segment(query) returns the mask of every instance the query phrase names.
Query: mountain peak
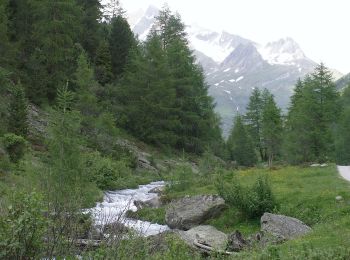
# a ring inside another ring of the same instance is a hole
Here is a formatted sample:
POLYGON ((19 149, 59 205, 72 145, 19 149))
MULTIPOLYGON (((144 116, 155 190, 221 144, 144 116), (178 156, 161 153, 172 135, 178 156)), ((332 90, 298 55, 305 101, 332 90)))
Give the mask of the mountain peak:
POLYGON ((285 37, 287 38, 282 38, 276 41, 267 43, 265 47, 259 49, 260 52, 264 59, 271 64, 292 65, 296 65, 298 60, 303 60, 307 59, 307 58, 297 42, 290 37, 285 37))
POLYGON ((147 9, 145 13, 146 16, 150 18, 153 17, 153 18, 157 16, 158 16, 160 10, 156 7, 154 5, 150 5, 147 9))

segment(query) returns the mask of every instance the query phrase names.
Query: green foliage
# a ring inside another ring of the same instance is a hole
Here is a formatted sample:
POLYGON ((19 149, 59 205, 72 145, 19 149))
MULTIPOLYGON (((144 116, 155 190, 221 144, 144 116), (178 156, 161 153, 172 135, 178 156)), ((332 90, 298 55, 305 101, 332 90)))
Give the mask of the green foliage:
POLYGON ((306 77, 303 81, 298 83, 296 90, 292 99, 292 105, 289 110, 286 125, 286 129, 285 148, 287 160, 292 163, 312 162, 313 161, 322 162, 334 159, 334 147, 333 128, 339 116, 340 109, 339 102, 339 96, 334 85, 331 72, 322 64, 316 68, 314 73, 306 77))
POLYGON ((216 147, 215 151, 219 151, 218 144, 222 144, 221 133, 219 126, 219 119, 214 112, 214 106, 212 98, 208 96, 208 88, 205 82, 202 70, 196 63, 194 56, 188 46, 188 42, 186 38, 185 27, 178 15, 171 14, 170 10, 166 9, 160 13, 155 27, 144 44, 140 44, 138 48, 133 48, 122 79, 115 93, 117 99, 112 101, 118 124, 142 140, 163 147, 169 146, 195 153, 203 153, 207 146, 216 147))
POLYGON ((247 107, 247 111, 244 117, 247 127, 247 129, 253 141, 255 148, 259 151, 260 159, 264 159, 265 156, 263 148, 262 139, 262 119, 263 101, 261 96, 261 92, 258 88, 254 88, 254 89, 250 97, 249 102, 247 107))
POLYGON ((281 114, 281 110, 278 108, 272 95, 270 94, 265 101, 262 112, 262 120, 261 124, 262 128, 262 137, 264 148, 265 148, 269 166, 272 167, 273 159, 279 155, 280 155, 280 151, 281 147, 283 130, 281 114))
POLYGON ((21 83, 17 85, 12 88, 11 99, 9 107, 9 117, 8 121, 9 125, 8 130, 13 133, 17 135, 19 135, 23 137, 26 137, 28 133, 28 114, 27 101, 25 97, 25 93, 23 87, 22 89, 21 83))
POLYGON ((4 137, 4 144, 5 148, 9 155, 12 162, 18 162, 24 155, 26 147, 26 140, 21 136, 19 136, 15 134, 9 133, 11 134, 5 134, 4 137))
POLYGON ((230 155, 230 159, 236 161, 238 165, 247 166, 253 166, 257 161, 257 159, 252 142, 249 136, 243 123, 242 117, 238 115, 235 119, 234 126, 228 139, 227 143, 227 147, 229 151, 230 155))
POLYGON ((96 52, 95 65, 95 72, 96 80, 102 85, 106 85, 104 84, 110 83, 113 77, 111 59, 111 54, 109 48, 109 44, 106 40, 102 40, 99 45, 96 52))
POLYGON ((174 168, 169 174, 169 179, 170 177, 169 183, 166 187, 166 189, 168 193, 175 192, 184 191, 188 189, 192 185, 194 178, 193 173, 191 167, 185 165, 174 168))
POLYGON ((152 223, 156 223, 158 224, 165 225, 165 214, 166 212, 165 207, 157 208, 143 207, 145 208, 140 209, 135 212, 129 211, 127 213, 127 217, 136 219, 141 220, 148 221, 152 223))
POLYGON ((75 0, 62 1, 36 0, 32 0, 32 9, 35 14, 35 21, 33 24, 33 35, 34 43, 38 46, 31 55, 30 60, 28 65, 29 69, 28 73, 36 76, 30 78, 29 84, 36 87, 33 89, 28 89, 27 93, 30 98, 37 103, 47 100, 53 101, 57 92, 57 87, 62 85, 71 75, 74 70, 76 56, 75 43, 78 41, 81 30, 80 18, 82 14, 81 10, 75 0))
POLYGON ((341 97, 341 103, 343 108, 341 114, 337 123, 335 134, 335 156, 337 164, 346 165, 350 164, 350 153, 349 149, 350 141, 350 85, 344 91, 341 97))
POLYGON ((126 164, 124 161, 115 161, 109 158, 99 156, 99 153, 95 152, 87 155, 85 161, 86 171, 91 181, 95 182, 97 186, 102 190, 115 190, 119 188, 124 186, 124 183, 128 181, 131 177, 132 172, 130 168, 126 164))
POLYGON ((88 0, 90 1, 83 0, 77 0, 77 4, 82 8, 83 13, 81 21, 81 28, 82 26, 80 42, 83 47, 89 55, 90 59, 94 59, 96 54, 96 50, 98 46, 100 41, 99 36, 96 32, 98 31, 100 26, 99 23, 102 17, 102 10, 101 12, 102 6, 99 0, 88 0))
POLYGON ((220 158, 216 156, 211 152, 207 150, 203 154, 200 158, 200 160, 198 164, 200 172, 205 175, 214 173, 217 169, 221 169, 225 167, 226 166, 225 161, 224 161, 220 158))
POLYGON ((249 188, 242 187, 238 180, 236 180, 230 184, 219 181, 217 185, 217 189, 219 194, 224 198, 226 203, 241 210, 243 214, 250 218, 258 218, 262 216, 266 212, 272 212, 276 208, 277 204, 274 196, 271 189, 270 184, 266 176, 262 177, 260 175, 255 184, 249 188))
POLYGON ((111 23, 111 30, 109 38, 109 43, 111 58, 112 70, 114 78, 118 78, 124 70, 130 50, 132 49, 135 44, 134 36, 126 19, 123 16, 119 15, 112 18, 111 23))
POLYGON ((41 196, 35 192, 28 194, 21 192, 15 191, 10 205, 7 214, 0 216, 0 259, 33 259, 43 257, 39 254, 43 251, 44 245, 43 236, 47 226, 47 223, 43 214, 43 201, 41 196))
POLYGON ((127 66, 121 86, 117 93, 119 102, 122 104, 120 113, 118 115, 118 123, 139 138, 147 142, 162 145, 175 145, 177 140, 175 135, 173 129, 179 125, 174 114, 175 107, 174 103, 175 95, 175 91, 171 86, 171 80, 169 71, 167 69, 165 52, 161 49, 159 37, 155 36, 147 40, 144 46, 144 53, 137 52, 133 52, 130 62, 127 66))

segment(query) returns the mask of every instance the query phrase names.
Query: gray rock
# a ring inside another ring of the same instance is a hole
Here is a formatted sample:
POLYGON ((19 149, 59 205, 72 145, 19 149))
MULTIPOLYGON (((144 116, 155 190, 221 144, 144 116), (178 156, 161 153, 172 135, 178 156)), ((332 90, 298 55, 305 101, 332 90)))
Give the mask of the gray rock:
POLYGON ((150 171, 154 172, 158 172, 158 171, 152 164, 149 160, 148 158, 152 157, 151 156, 150 154, 143 151, 133 143, 127 140, 119 138, 116 142, 119 146, 131 152, 135 157, 136 163, 138 168, 142 170, 150 171))
POLYGON ((150 190, 148 193, 153 193, 160 194, 164 192, 165 186, 160 186, 162 187, 156 187, 150 190))
POLYGON ((273 245, 279 244, 285 241, 285 238, 268 233, 260 231, 258 233, 254 235, 249 237, 247 240, 249 242, 250 246, 257 246, 263 248, 264 248, 267 246, 272 244, 273 245))
POLYGON ((154 208, 158 208, 162 206, 162 202, 159 197, 155 197, 155 198, 145 201, 140 201, 138 200, 134 201, 134 204, 137 208, 139 210, 146 207, 154 208))
POLYGON ((243 238, 242 234, 237 230, 235 232, 229 235, 228 236, 228 250, 231 251, 238 252, 249 246, 249 242, 243 238))
POLYGON ((293 239, 300 236, 304 235, 310 232, 311 228, 298 219, 282 215, 277 215, 269 213, 265 213, 261 218, 261 230, 264 232, 269 233, 275 236, 286 240, 293 239))
POLYGON ((195 247, 194 242, 196 241, 204 245, 209 246, 213 248, 218 251, 222 251, 226 250, 228 239, 226 234, 220 231, 219 231, 214 227, 208 225, 204 225, 202 226, 198 226, 191 229, 187 231, 180 231, 182 230, 177 231, 181 239, 182 239, 189 245, 193 247, 195 247))
POLYGON ((207 220, 218 215, 225 207, 225 201, 221 197, 214 195, 197 195, 199 196, 186 197, 171 203, 170 204, 166 211, 166 217, 165 215, 167 225, 171 228, 185 230, 187 230, 202 223, 207 220))

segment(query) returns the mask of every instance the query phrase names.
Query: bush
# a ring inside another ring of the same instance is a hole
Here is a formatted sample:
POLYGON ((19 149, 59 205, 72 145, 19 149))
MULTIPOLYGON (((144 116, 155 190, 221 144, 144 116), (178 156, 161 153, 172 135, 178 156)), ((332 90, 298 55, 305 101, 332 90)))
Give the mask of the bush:
POLYGON ((12 162, 17 162, 23 157, 25 152, 26 142, 24 138, 15 134, 11 133, 9 134, 5 134, 4 137, 4 142, 5 148, 9 155, 12 162))
POLYGON ((31 194, 19 193, 15 193, 7 212, 4 216, 0 217, 0 259, 33 259, 38 258, 44 247, 44 242, 43 237, 45 230, 46 224, 42 210, 43 208, 41 196, 33 191, 31 194))
POLYGON ((168 186, 167 184, 167 192, 177 192, 184 191, 188 189, 189 189, 193 182, 193 173, 191 167, 186 165, 182 165, 170 171, 170 181, 168 186))
POLYGON ((264 177, 260 176, 252 187, 242 187, 236 178, 234 183, 230 184, 224 183, 220 180, 217 184, 217 189, 219 194, 225 199, 226 203, 233 207, 237 208, 244 214, 249 218, 255 218, 260 217, 266 212, 270 212, 274 210, 277 206, 276 202, 269 183, 267 178, 265 175, 264 177))
POLYGON ((209 151, 205 151, 199 161, 199 169, 201 173, 205 175, 214 173, 217 169, 221 169, 226 167, 225 162, 221 159, 213 154, 209 151))
POLYGON ((120 187, 122 182, 123 184, 126 180, 130 178, 131 174, 131 170, 124 161, 115 161, 107 157, 103 157, 97 152, 86 155, 85 161, 86 169, 89 175, 90 181, 95 182, 98 187, 102 190, 112 190, 116 189, 120 187))

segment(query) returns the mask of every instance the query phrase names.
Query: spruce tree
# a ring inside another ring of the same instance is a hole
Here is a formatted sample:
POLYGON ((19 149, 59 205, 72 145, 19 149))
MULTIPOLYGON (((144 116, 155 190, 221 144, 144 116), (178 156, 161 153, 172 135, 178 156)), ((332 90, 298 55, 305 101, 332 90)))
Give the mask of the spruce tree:
POLYGON ((111 56, 108 42, 104 40, 102 40, 99 45, 96 53, 95 64, 95 74, 97 81, 102 85, 106 85, 104 84, 110 83, 113 77, 111 60, 111 56))
POLYGON ((8 128, 9 132, 14 133, 19 136, 26 137, 28 133, 28 106, 24 90, 21 84, 20 83, 16 85, 12 88, 11 95, 11 99, 9 107, 9 116, 8 118, 9 126, 8 128))
POLYGON ((175 146, 177 139, 173 129, 178 125, 175 113, 175 89, 173 89, 171 84, 172 78, 168 67, 166 54, 161 47, 159 36, 152 34, 140 50, 135 49, 132 53, 130 60, 127 65, 126 70, 120 88, 118 91, 119 103, 122 104, 121 111, 117 114, 119 123, 136 136, 145 141, 159 145, 168 145, 175 146))
POLYGON ((230 155, 230 159, 236 161, 238 165, 245 166, 252 166, 257 163, 257 158, 255 153, 253 144, 244 124, 242 118, 239 114, 234 121, 234 125, 227 142, 227 147, 230 155))
POLYGON ((350 148, 349 150, 350 144, 350 85, 346 88, 345 88, 342 94, 341 99, 342 111, 337 124, 335 134, 335 147, 336 163, 340 165, 350 165, 350 148))
POLYGON ((109 39, 109 45, 111 57, 112 71, 115 79, 120 77, 124 70, 130 51, 135 45, 135 40, 134 36, 126 19, 123 16, 119 15, 116 17, 112 18, 111 23, 111 29, 109 39))
POLYGON ((272 95, 270 95, 265 102, 262 113, 262 137, 264 144, 264 148, 266 149, 266 153, 269 167, 272 167, 273 161, 280 153, 281 144, 282 140, 282 134, 283 128, 282 124, 281 111, 277 106, 272 95))
POLYGON ((7 12, 8 4, 8 0, 4 0, 0 2, 0 52, 0 67, 4 67, 8 61, 8 54, 10 45, 8 35, 8 16, 7 12))
POLYGON ((82 27, 80 43, 88 54, 90 59, 94 60, 96 53, 96 51, 99 45, 100 40, 98 32, 100 26, 99 22, 100 22, 102 18, 102 14, 101 10, 102 6, 99 0, 77 0, 78 5, 82 8, 83 13, 82 18, 82 27))
POLYGON ((246 110, 245 119, 249 133, 252 138, 255 147, 259 153, 261 160, 265 159, 264 158, 264 153, 262 141, 262 115, 263 103, 261 95, 261 91, 257 88, 254 88, 254 89, 249 99, 249 102, 246 110))
POLYGON ((340 110, 338 96, 335 86, 332 80, 332 73, 321 63, 310 76, 305 78, 302 83, 303 87, 300 86, 292 98, 293 103, 289 110, 287 125, 287 136, 285 145, 287 153, 287 159, 292 162, 296 163, 316 161, 323 162, 334 158, 334 141, 332 132, 339 115, 340 110))
POLYGON ((175 130, 179 138, 177 148, 197 153, 202 153, 208 143, 218 142, 221 138, 221 134, 218 125, 218 118, 214 112, 214 104, 212 98, 208 96, 208 87, 205 81, 202 68, 197 65, 195 58, 189 47, 188 41, 186 37, 185 26, 178 14, 172 14, 170 10, 165 7, 160 13, 153 29, 159 36, 161 40, 163 48, 167 54, 169 67, 174 81, 174 87, 176 91, 176 106, 178 108, 178 117, 180 121, 180 127, 175 130))
POLYGON ((79 36, 82 28, 80 18, 82 14, 81 10, 74 0, 61 0, 57 1, 45 0, 30 0, 33 12, 35 12, 36 21, 33 24, 33 37, 36 47, 34 52, 33 52, 27 65, 29 69, 30 79, 29 85, 32 86, 28 92, 30 99, 36 103, 40 103, 47 100, 53 101, 57 91, 57 86, 63 85, 67 79, 71 77, 72 72, 74 72, 76 55, 75 44, 79 40, 79 36))

